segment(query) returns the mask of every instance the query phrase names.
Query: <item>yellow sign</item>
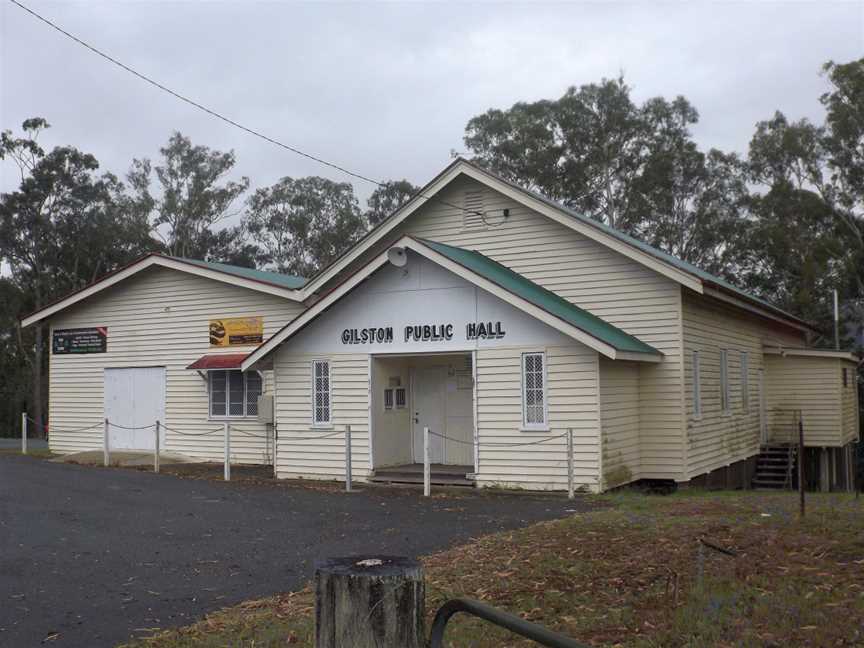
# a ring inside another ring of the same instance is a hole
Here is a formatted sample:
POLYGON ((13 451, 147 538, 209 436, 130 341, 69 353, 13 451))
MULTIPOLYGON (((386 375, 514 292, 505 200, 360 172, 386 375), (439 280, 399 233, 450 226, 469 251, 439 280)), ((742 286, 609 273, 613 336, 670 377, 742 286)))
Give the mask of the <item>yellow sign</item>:
POLYGON ((210 320, 209 331, 210 345, 218 347, 259 344, 263 342, 263 317, 242 317, 240 318, 226 318, 210 320))

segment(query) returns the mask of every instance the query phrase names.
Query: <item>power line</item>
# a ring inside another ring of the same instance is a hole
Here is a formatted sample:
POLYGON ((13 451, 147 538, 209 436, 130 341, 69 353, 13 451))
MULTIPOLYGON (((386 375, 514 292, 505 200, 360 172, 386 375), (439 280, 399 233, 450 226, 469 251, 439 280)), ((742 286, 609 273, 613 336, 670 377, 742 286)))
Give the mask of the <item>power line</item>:
MULTIPOLYGON (((211 116, 254 136, 293 153, 363 181, 382 187, 388 186, 386 182, 379 181, 336 164, 277 140, 261 132, 246 126, 170 88, 146 75, 141 73, 69 32, 50 20, 31 9, 17 0, 8 0, 13 4, 30 14, 37 19, 95 54, 135 76, 143 81, 204 112, 211 116)), ((486 218, 486 213, 473 210, 468 210, 433 196, 428 196, 419 192, 415 195, 430 201, 435 201, 466 213, 472 213, 478 216, 488 225, 486 218)))

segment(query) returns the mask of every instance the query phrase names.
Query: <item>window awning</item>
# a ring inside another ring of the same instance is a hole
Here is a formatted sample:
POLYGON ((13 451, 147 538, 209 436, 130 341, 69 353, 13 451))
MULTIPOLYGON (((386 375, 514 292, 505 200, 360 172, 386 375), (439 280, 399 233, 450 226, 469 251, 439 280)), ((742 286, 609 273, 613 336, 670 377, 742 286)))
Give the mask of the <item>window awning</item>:
POLYGON ((207 370, 230 369, 240 369, 242 362, 248 355, 247 353, 236 353, 234 354, 211 354, 203 356, 187 367, 188 370, 207 370))

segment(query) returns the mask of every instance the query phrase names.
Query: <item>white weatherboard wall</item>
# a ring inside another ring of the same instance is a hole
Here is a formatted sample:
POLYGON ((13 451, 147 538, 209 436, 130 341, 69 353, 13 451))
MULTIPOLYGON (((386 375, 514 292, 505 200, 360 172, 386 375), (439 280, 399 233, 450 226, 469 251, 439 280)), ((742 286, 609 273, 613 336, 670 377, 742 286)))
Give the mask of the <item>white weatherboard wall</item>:
MULTIPOLYGON (((566 489, 566 439, 562 437, 546 443, 520 447, 502 445, 529 443, 564 434, 569 426, 574 428, 576 455, 575 470, 577 485, 595 491, 600 489, 600 434, 598 366, 597 353, 467 283, 464 279, 412 254, 405 269, 386 266, 277 350, 275 368, 277 385, 276 407, 279 435, 276 471, 279 477, 344 478, 344 440, 341 434, 328 436, 352 424, 353 476, 364 480, 370 469, 370 382, 374 354, 477 351, 477 422, 480 441, 478 484, 543 489, 566 489), (522 431, 521 364, 522 352, 545 351, 547 355, 549 431, 522 431), (311 394, 311 365, 316 358, 330 359, 333 396, 333 430, 319 430, 312 427, 311 394), (453 340, 434 342, 404 342, 403 326, 426 323, 454 324, 453 340), (343 344, 341 335, 345 329, 393 326, 393 343, 343 344), (501 340, 465 341, 465 324, 473 320, 501 322, 506 334, 501 340)), ((423 362, 434 362, 431 356, 423 356, 423 362)))
MULTIPOLYGON (((760 444, 759 414, 759 370, 764 368, 763 347, 767 345, 802 346, 803 336, 789 329, 754 316, 750 316, 688 291, 683 299, 684 393, 687 417, 687 446, 688 476, 693 477, 747 458, 758 453, 760 444), (694 414, 692 353, 698 350, 700 354, 702 416, 698 417, 694 414), (721 407, 720 357, 722 348, 727 351, 730 401, 730 412, 724 413, 721 407), (749 408, 745 410, 742 393, 741 351, 747 352, 749 408)), ((766 373, 766 382, 770 383, 770 374, 766 373)))
POLYGON ((635 478, 681 478, 684 472, 684 416, 682 395, 681 334, 681 290, 677 283, 614 251, 532 210, 473 180, 462 178, 455 181, 440 194, 441 201, 429 201, 399 227, 399 232, 479 251, 658 349, 664 354, 661 364, 640 364, 639 412, 641 428, 640 443, 641 461, 635 478), (465 223, 461 206, 467 197, 477 210, 478 191, 481 208, 489 213, 486 226, 475 219, 465 223), (507 220, 501 214, 503 209, 510 209, 507 220))
POLYGON ((769 427, 784 425, 790 411, 801 409, 803 421, 805 445, 819 447, 840 447, 847 442, 842 434, 841 371, 841 362, 835 358, 769 355, 765 356, 769 427))
MULTIPOLYGON (((50 356, 49 377, 50 446, 52 451, 66 453, 102 448, 102 429, 65 435, 61 430, 74 430, 101 422, 104 416, 104 369, 130 367, 166 367, 165 425, 176 430, 198 433, 219 428, 222 421, 209 420, 207 384, 198 373, 184 369, 202 355, 221 352, 209 347, 209 320, 222 317, 263 316, 265 340, 302 311, 302 305, 282 298, 164 268, 153 268, 129 279, 60 314, 51 320, 51 329, 108 326, 107 353, 50 356)), ((266 439, 243 434, 265 435, 266 429, 254 419, 232 419, 232 460, 241 464, 267 461, 266 439)), ((200 459, 222 460, 223 437, 221 432, 206 436, 182 436, 166 430, 164 449, 200 459)), ((236 346, 221 350, 227 353, 250 352, 253 346, 236 346)), ((272 375, 265 371, 265 390, 273 392, 272 375)))
POLYGON ((842 423, 843 435, 843 444, 858 440, 859 434, 859 419, 860 415, 857 388, 857 367, 855 363, 847 361, 840 361, 840 368, 841 378, 839 383, 841 388, 842 423), (846 369, 847 379, 847 384, 845 388, 842 385, 842 370, 846 369))
POLYGON ((640 464, 639 443, 639 367, 636 363, 611 361, 601 357, 600 368, 601 417, 603 436, 603 470, 604 488, 611 488, 622 485, 634 480, 639 471, 640 464))

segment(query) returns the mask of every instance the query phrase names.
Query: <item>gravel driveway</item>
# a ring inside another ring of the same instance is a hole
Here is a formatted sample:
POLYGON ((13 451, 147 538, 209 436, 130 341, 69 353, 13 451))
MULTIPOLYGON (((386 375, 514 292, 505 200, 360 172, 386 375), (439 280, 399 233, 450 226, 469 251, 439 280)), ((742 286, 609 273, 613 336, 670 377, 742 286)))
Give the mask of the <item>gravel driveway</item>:
POLYGON ((49 646, 110 646, 152 628, 187 624, 213 609, 299 587, 311 577, 314 559, 362 553, 383 553, 412 556, 430 553, 480 535, 556 517, 592 506, 585 500, 568 501, 565 497, 482 495, 470 491, 463 497, 425 499, 416 490, 373 488, 350 494, 279 484, 223 483, 120 469, 91 468, 11 455, 0 455, 0 646, 35 647, 56 633, 49 646))

